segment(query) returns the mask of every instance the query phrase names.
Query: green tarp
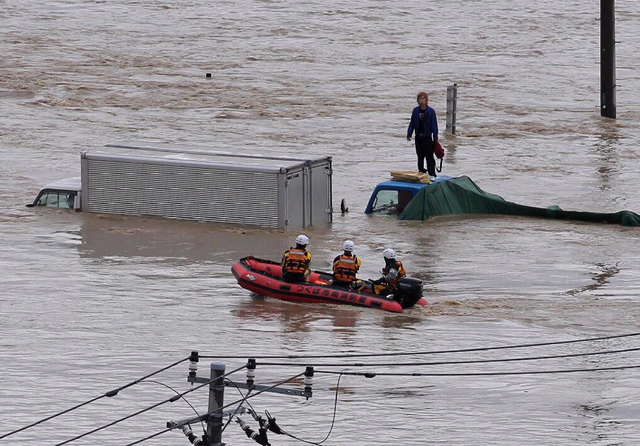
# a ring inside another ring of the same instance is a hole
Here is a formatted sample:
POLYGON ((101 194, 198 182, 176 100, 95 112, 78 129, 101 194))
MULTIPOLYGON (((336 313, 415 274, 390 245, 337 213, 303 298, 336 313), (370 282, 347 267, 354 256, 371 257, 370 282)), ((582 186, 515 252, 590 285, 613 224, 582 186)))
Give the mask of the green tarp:
POLYGON ((404 210, 398 218, 405 220, 426 220, 431 217, 454 214, 495 214, 537 217, 603 223, 613 223, 628 226, 640 226, 640 215, 629 211, 622 211, 614 213, 604 213, 569 211, 565 211, 557 206, 542 208, 522 205, 507 201, 500 196, 483 191, 468 176, 463 176, 444 181, 422 188, 404 210))

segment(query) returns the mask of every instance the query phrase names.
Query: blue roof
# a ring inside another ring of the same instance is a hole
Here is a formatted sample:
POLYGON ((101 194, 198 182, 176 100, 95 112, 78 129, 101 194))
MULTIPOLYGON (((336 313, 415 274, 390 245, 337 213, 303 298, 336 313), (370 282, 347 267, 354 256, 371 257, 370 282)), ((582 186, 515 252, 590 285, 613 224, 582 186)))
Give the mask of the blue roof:
POLYGON ((418 191, 424 187, 430 185, 427 183, 418 183, 389 180, 379 183, 374 190, 374 192, 381 190, 405 190, 418 191))

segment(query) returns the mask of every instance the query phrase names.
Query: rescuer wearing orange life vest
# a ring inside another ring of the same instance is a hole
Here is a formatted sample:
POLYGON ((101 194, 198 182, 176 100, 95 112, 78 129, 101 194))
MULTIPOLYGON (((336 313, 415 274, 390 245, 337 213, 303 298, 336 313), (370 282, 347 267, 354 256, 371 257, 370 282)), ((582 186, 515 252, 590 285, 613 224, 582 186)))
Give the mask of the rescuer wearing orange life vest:
POLYGON ((374 282, 374 292, 377 294, 383 294, 387 295, 396 292, 399 280, 406 276, 406 272, 401 262, 397 258, 395 251, 392 249, 388 248, 383 251, 383 256, 385 261, 385 265, 381 271, 383 276, 374 282))
POLYGON ((310 273, 309 266, 311 259, 311 255, 306 249, 310 239, 306 236, 301 234, 296 237, 296 248, 291 247, 284 254, 281 261, 282 269, 282 277, 285 282, 295 283, 307 281, 310 273))
POLYGON ((353 251, 355 247, 354 242, 350 240, 346 240, 343 244, 343 254, 336 257, 333 262, 333 285, 348 288, 352 288, 356 289, 363 285, 361 281, 357 280, 356 276, 361 264, 361 260, 354 255, 353 251))

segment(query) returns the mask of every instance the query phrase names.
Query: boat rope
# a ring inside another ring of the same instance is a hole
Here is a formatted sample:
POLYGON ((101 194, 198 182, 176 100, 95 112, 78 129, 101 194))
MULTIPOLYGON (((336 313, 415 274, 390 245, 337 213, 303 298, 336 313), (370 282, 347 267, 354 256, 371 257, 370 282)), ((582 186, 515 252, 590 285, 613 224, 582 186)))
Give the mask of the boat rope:
POLYGON ((0 435, 0 440, 33 427, 62 415, 66 414, 106 397, 112 397, 117 395, 120 391, 144 381, 153 376, 165 371, 182 363, 190 358, 184 358, 165 367, 133 381, 116 389, 109 391, 104 394, 57 413, 47 417, 28 425, 2 435, 0 435))
MULTIPOLYGON (((572 344, 577 343, 599 341, 640 336, 640 332, 626 334, 602 336, 598 337, 567 340, 563 341, 554 341, 522 344, 487 347, 481 347, 447 350, 419 351, 378 353, 349 354, 335 355, 333 354, 323 355, 248 355, 253 358, 270 359, 317 359, 328 358, 332 359, 341 358, 374 357, 386 357, 409 356, 432 354, 443 354, 498 350, 535 347, 555 345, 572 344)), ((239 356, 199 355, 203 359, 244 359, 248 356, 239 356)))

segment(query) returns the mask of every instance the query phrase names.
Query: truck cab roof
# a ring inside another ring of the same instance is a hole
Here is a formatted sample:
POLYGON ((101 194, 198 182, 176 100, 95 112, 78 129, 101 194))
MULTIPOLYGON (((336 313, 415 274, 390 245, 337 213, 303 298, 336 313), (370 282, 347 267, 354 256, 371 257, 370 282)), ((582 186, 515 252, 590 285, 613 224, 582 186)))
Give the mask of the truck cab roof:
POLYGON ((49 184, 45 185, 42 190, 48 189, 57 190, 62 190, 80 192, 81 190, 81 177, 66 178, 68 179, 59 180, 49 184))

